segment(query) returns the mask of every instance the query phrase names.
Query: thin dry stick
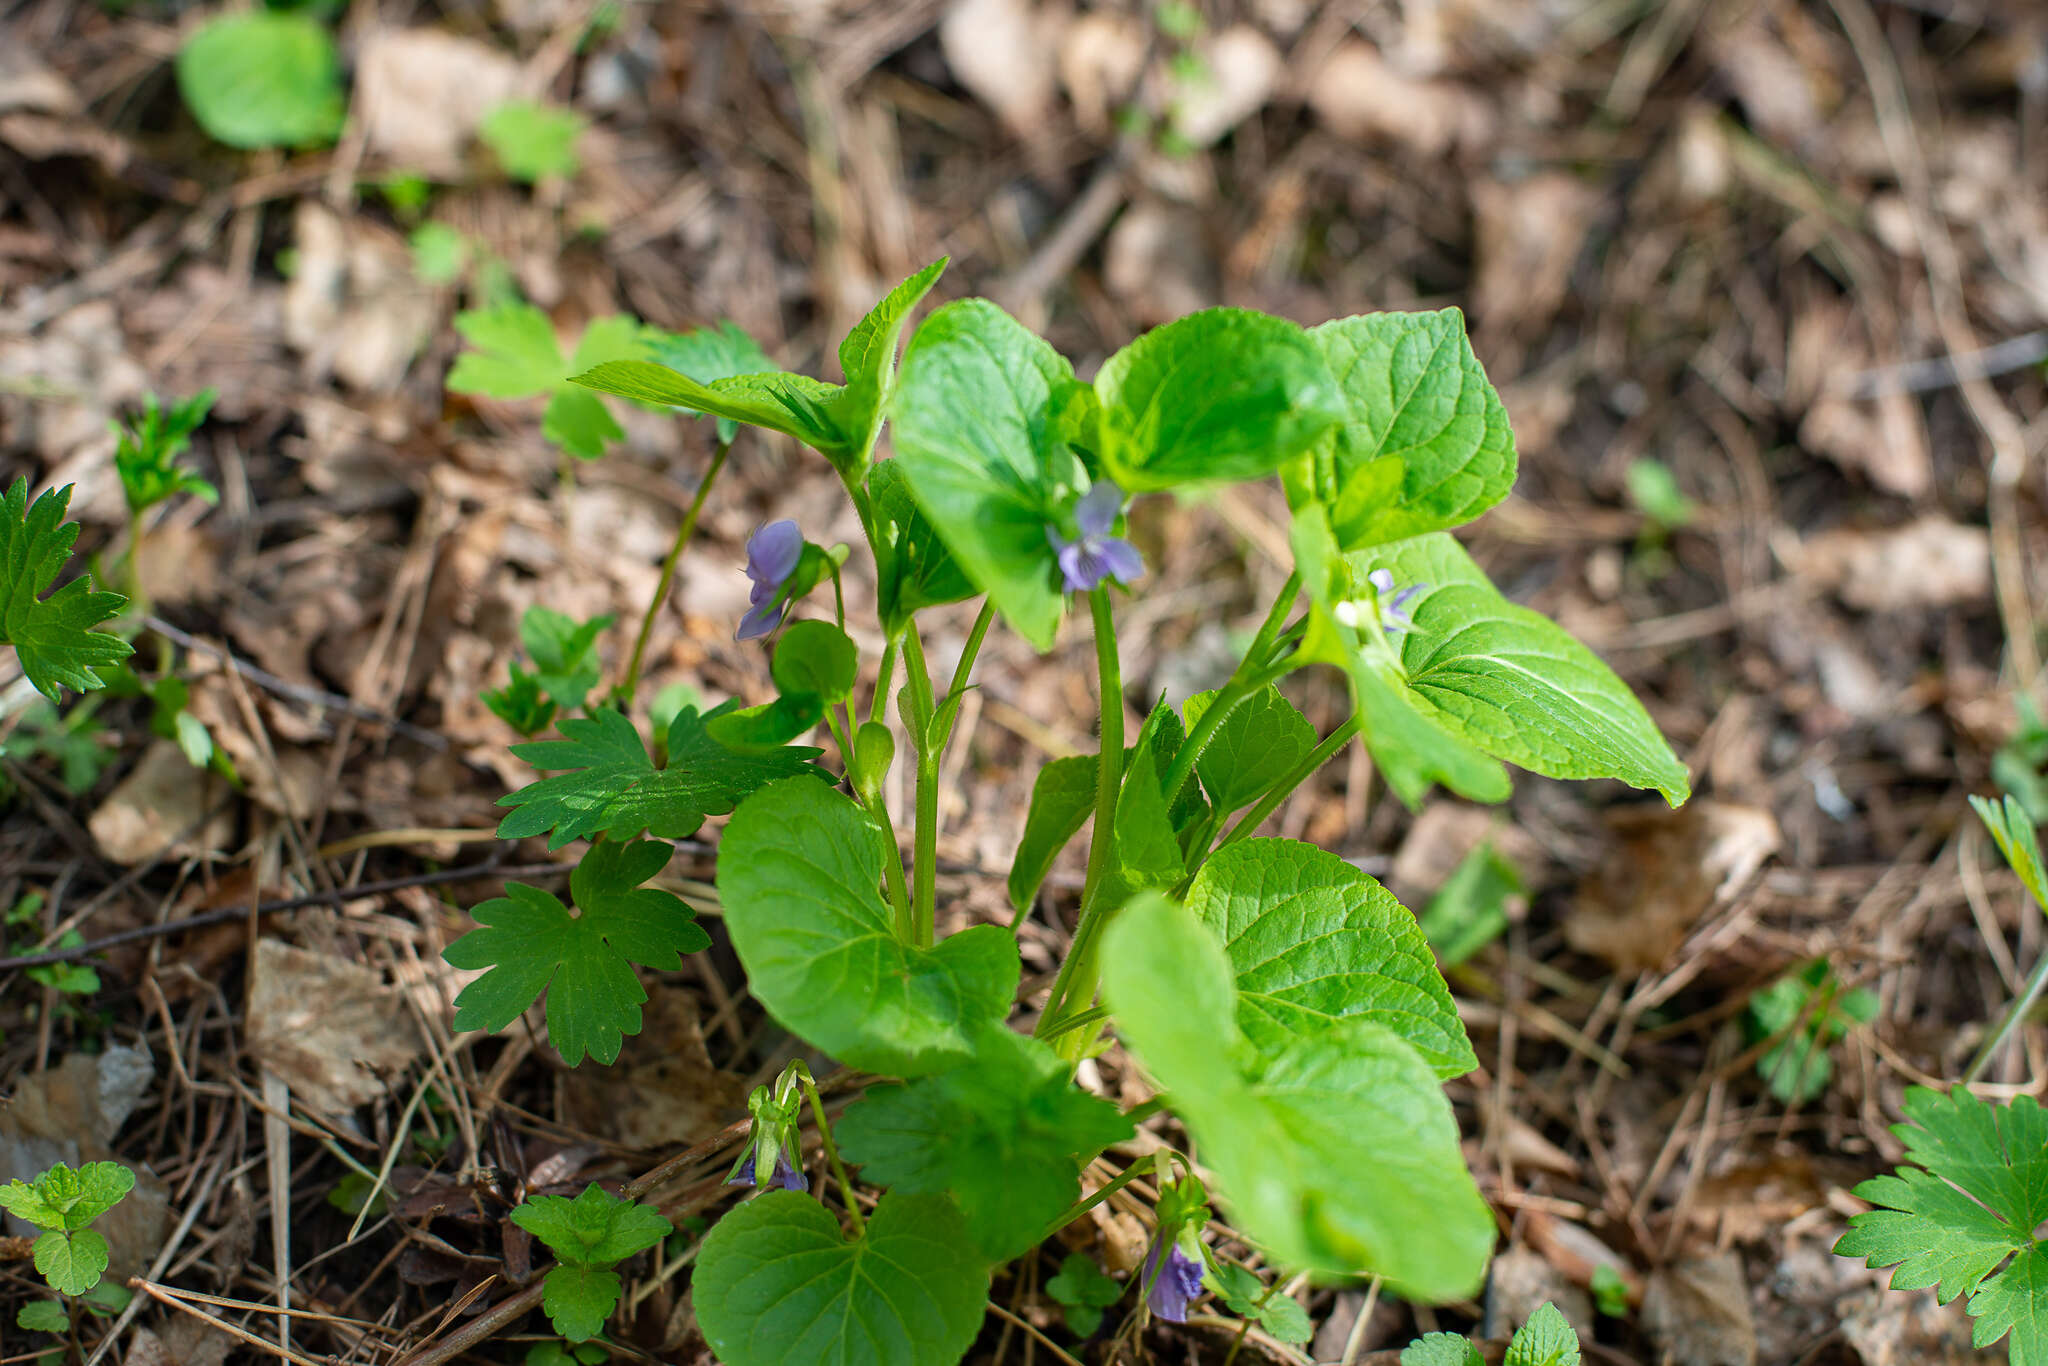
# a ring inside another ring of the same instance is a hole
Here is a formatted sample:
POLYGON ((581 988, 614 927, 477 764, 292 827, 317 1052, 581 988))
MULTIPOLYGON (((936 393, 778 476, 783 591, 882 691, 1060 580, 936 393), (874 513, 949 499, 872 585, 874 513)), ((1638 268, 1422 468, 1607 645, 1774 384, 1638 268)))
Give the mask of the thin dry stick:
POLYGON ((1049 1351, 1066 1366, 1083 1366, 1082 1362, 1067 1352, 1031 1323, 991 1299, 987 1304, 988 1310, 1009 1323, 1021 1329, 1049 1351))
POLYGON ((214 1328, 265 1352, 292 1362, 296 1366, 322 1366, 322 1364, 252 1333, 228 1321, 208 1313, 183 1299, 171 1288, 137 1277, 128 1282, 130 1287, 167 1306, 201 1319, 214 1328))

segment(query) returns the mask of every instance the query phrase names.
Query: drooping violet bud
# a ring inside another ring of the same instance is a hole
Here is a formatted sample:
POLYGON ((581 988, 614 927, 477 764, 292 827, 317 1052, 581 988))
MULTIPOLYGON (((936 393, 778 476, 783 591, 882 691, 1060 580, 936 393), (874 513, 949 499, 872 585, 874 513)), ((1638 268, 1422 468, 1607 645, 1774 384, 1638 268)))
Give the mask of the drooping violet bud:
POLYGON ((1185 1323, 1189 1303, 1201 1293, 1202 1264, 1182 1250, 1177 1241, 1156 1237, 1142 1269, 1143 1283, 1147 1286, 1146 1301, 1153 1314, 1166 1322, 1185 1323), (1162 1247, 1166 1253, 1163 1267, 1161 1263, 1162 1247))
POLYGON ((745 573, 752 583, 749 596, 750 609, 743 617, 735 633, 736 640, 748 640, 767 635, 779 625, 786 609, 783 591, 802 558, 804 539, 796 523, 790 519, 767 523, 755 531, 748 540, 745 573))
POLYGON ((1127 586, 1145 573, 1141 555, 1129 541, 1112 535, 1125 500, 1121 490, 1107 479, 1097 482, 1074 508, 1073 516, 1078 535, 1069 539, 1058 527, 1048 523, 1045 534, 1056 555, 1067 590, 1077 592, 1092 591, 1109 578, 1127 586))
MULTIPOLYGON (((1410 604, 1428 586, 1418 582, 1396 590, 1396 581, 1391 570, 1381 566, 1366 575, 1375 592, 1380 627, 1386 634, 1395 635, 1411 631, 1416 628, 1410 612, 1410 604)), ((1336 603, 1332 613, 1341 624, 1355 628, 1369 618, 1373 608, 1373 601, 1361 600, 1336 603)))

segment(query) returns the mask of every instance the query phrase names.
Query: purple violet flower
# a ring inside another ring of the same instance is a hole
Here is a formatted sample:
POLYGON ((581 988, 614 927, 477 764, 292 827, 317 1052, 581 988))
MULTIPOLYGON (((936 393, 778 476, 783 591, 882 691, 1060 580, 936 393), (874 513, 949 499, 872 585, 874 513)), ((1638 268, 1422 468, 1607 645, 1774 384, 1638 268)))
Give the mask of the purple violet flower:
POLYGON ((1153 1314, 1165 1321, 1184 1324, 1189 1303, 1200 1294, 1203 1272, 1202 1264, 1182 1250, 1177 1241, 1155 1239, 1142 1270, 1142 1282, 1147 1284, 1146 1301, 1153 1314), (1162 1247, 1167 1249, 1164 1268, 1159 1265, 1162 1247))
MULTIPOLYGON (((808 1192, 808 1181, 804 1172, 792 1166, 785 1155, 778 1151, 770 1184, 786 1190, 808 1192)), ((751 1187, 756 1185, 755 1162, 748 1160, 743 1162, 737 1171, 724 1184, 751 1187)))
POLYGON ((1046 527, 1047 540, 1055 550, 1067 590, 1077 592, 1092 591, 1109 577, 1126 586, 1144 575, 1144 564, 1138 551, 1128 540, 1111 535, 1125 500, 1121 489, 1106 478, 1094 484, 1074 508, 1074 522, 1080 535, 1070 540, 1051 524, 1046 527))
POLYGON ((765 636, 780 624, 787 605, 782 599, 783 590, 802 558, 804 539, 794 520, 781 520, 766 524, 755 531, 748 540, 745 573, 753 584, 749 595, 751 608, 742 618, 735 633, 735 640, 749 640, 765 636))

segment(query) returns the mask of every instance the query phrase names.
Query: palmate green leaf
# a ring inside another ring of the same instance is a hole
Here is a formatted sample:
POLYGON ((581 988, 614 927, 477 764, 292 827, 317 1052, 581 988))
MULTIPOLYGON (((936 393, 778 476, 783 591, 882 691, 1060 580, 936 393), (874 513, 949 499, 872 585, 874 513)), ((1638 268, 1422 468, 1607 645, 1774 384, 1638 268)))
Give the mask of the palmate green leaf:
POLYGON ((1446 1332, 1434 1332, 1414 1341, 1400 1353, 1400 1366, 1484 1366, 1484 1359, 1474 1345, 1462 1336, 1446 1332))
POLYGON ((89 576, 80 576, 45 598, 41 596, 61 572, 80 531, 77 524, 63 521, 73 486, 45 492, 29 504, 26 477, 18 477, 0 500, 0 644, 14 645, 25 677, 49 700, 61 703, 63 687, 86 693, 107 686, 95 670, 115 666, 134 652, 126 640, 90 629, 118 614, 128 600, 119 594, 93 591, 89 576))
POLYGON ((1903 1106, 1910 1123, 1893 1126, 1914 1164, 1858 1185, 1854 1194, 1881 1207, 1855 1216, 1834 1250, 1837 1255, 1864 1258, 1870 1267, 1896 1266, 1891 1283, 1898 1290, 1934 1286, 1941 1302, 1969 1292, 1977 1347, 1986 1347, 2011 1331, 2011 1359, 2022 1366, 2048 1366, 2048 1262, 2032 1234, 2048 1215, 2048 1116, 2033 1098, 2022 1095, 2003 1108, 1990 1105, 1958 1086, 1946 1095, 1924 1088, 1909 1088, 1903 1106))
POLYGON ((1006 931, 988 924, 957 933, 927 949, 896 938, 892 913, 878 892, 885 850, 879 830, 854 803, 813 777, 771 783, 743 802, 726 828, 720 847, 720 885, 728 930, 747 974, 750 990, 784 1026, 849 1066, 907 1078, 948 1068, 969 1059, 981 1028, 1004 1020, 1017 986, 1020 964, 1014 941, 1006 931))
POLYGON ((1012 906, 1020 912, 1028 911, 1054 860, 1092 814, 1099 774, 1099 758, 1090 754, 1056 758, 1043 766, 1034 781, 1024 828, 1006 883, 1012 906))
POLYGON ((623 438, 623 430, 592 391, 571 384, 568 377, 579 370, 643 355, 647 344, 639 322, 619 314, 592 320, 579 340, 573 359, 563 359, 549 316, 531 304, 517 303, 457 314, 454 326, 472 348, 459 355, 446 380, 448 391, 508 400, 548 395, 550 400, 543 416, 543 435, 580 459, 600 457, 608 443, 623 438))
POLYGON ((594 392, 566 383, 566 374, 580 372, 607 361, 637 358, 646 351, 640 323, 629 317, 617 315, 591 320, 561 376, 557 377, 552 396, 543 415, 542 435, 581 460, 600 458, 609 444, 624 439, 625 431, 594 392))
POLYGON ((1460 312, 1454 308, 1432 312, 1371 314, 1332 321, 1310 331, 1340 389, 1346 412, 1332 444, 1312 454, 1310 488, 1294 490, 1296 497, 1311 496, 1326 507, 1339 545, 1348 550, 1448 529, 1470 521, 1505 497, 1516 478, 1516 451, 1506 412, 1471 348, 1460 312))
MULTIPOLYGON (((1270 787, 1288 777, 1320 741, 1311 723, 1271 684, 1241 701, 1216 729, 1197 761, 1196 772, 1213 806, 1222 813, 1233 812, 1265 795, 1270 787)), ((1213 691, 1193 695, 1183 705, 1184 720, 1190 729, 1196 726, 1216 695, 1213 691)))
POLYGON ((886 460, 872 466, 867 480, 876 528, 878 610, 885 632, 892 638, 900 635, 914 614, 924 608, 963 600, 973 595, 976 589, 946 548, 935 527, 916 504, 899 461, 886 460))
POLYGON ((1189 889, 1186 908, 1208 926, 1224 947, 1236 977, 1238 1026, 1261 1052, 1276 1054, 1292 1039, 1341 1019, 1366 1018, 1400 1036, 1444 1079, 1462 1075, 1478 1065, 1457 1012, 1415 918, 1376 881, 1341 858, 1310 845, 1283 839, 1251 839, 1222 848, 1205 863, 1189 889))
POLYGON ((1399 661, 1391 647, 1371 633, 1337 620, 1336 611, 1356 593, 1361 581, 1339 552, 1324 509, 1313 504, 1296 511, 1290 535, 1297 566, 1311 600, 1310 618, 1296 660, 1331 664, 1349 673, 1367 744, 1389 787, 1413 809, 1435 782, 1473 801, 1500 802, 1510 795, 1512 788, 1502 764, 1430 722, 1408 694, 1399 661))
POLYGON ((1064 438, 1061 415, 1079 389, 1067 360, 988 300, 968 299, 941 306, 924 321, 906 347, 891 411, 896 458, 916 499, 967 578, 988 595, 1011 627, 1040 650, 1050 649, 1065 603, 1046 526, 1087 480, 1064 438))
POLYGON ((1432 1067, 1400 1037, 1368 1019, 1346 1019, 1298 1036, 1279 1052, 1265 1055, 1240 1031, 1232 964, 1210 930, 1188 911, 1152 893, 1125 907, 1103 932, 1103 990, 1124 1042, 1161 1086, 1194 1139, 1233 1225, 1283 1266, 1332 1275, 1380 1274, 1403 1296, 1424 1302, 1464 1298, 1479 1286, 1494 1237, 1493 1217, 1463 1165, 1456 1122, 1432 1067))
POLYGON ((2027 808, 2015 797, 2008 795, 1998 804, 1973 795, 1968 799, 2005 858, 2042 911, 2048 914, 2048 871, 2044 871, 2044 865, 2032 818, 2027 808))
POLYGON ((258 9, 219 17, 201 27, 180 49, 176 63, 177 84, 185 103, 204 130, 219 142, 242 149, 323 145, 334 141, 342 127, 346 109, 335 42, 325 27, 309 14, 258 9))
MULTIPOLYGON (((717 380, 772 371, 774 363, 751 336, 729 319, 716 325, 678 334, 650 332, 647 358, 707 386, 717 380)), ((716 435, 722 444, 732 443, 739 425, 729 418, 716 418, 716 435)))
POLYGON ((1387 569, 1398 586, 1422 585, 1409 610, 1416 628, 1402 636, 1399 647, 1406 695, 1431 724, 1501 760, 1556 778, 1616 778, 1634 787, 1657 790, 1675 807, 1691 792, 1686 771, 1636 698, 1599 658, 1544 616, 1506 601, 1456 541, 1446 533, 1433 533, 1348 556, 1359 581, 1376 569, 1387 569))
POLYGON ((957 1210, 944 1197, 886 1193, 868 1218, 863 1236, 847 1240, 833 1215, 816 1200, 791 1191, 772 1191, 728 1212, 704 1239, 693 1278, 693 1303, 707 1343, 728 1366, 954 1366, 972 1343, 984 1317, 988 1282, 987 1266, 970 1254, 967 1231, 957 1210))
POLYGON ((875 1087, 847 1111, 834 1131, 846 1159, 862 1166, 864 1179, 907 1194, 953 1195, 979 1251, 990 1263, 1006 1261, 1035 1246, 1079 1196, 1078 1172, 1105 1147, 1131 1137, 1133 1126, 1114 1106, 1081 1090, 1071 1082, 1071 1069, 1047 1046, 998 1024, 984 1028, 976 1038, 973 1062, 899 1086, 875 1087))
POLYGON ((95 1230, 78 1228, 67 1230, 50 1230, 38 1237, 32 1247, 33 1265, 53 1288, 66 1295, 83 1295, 96 1285, 109 1264, 109 1246, 105 1238, 95 1230))
POLYGON ((1094 381, 1093 448, 1110 477, 1128 493, 1262 478, 1304 451, 1346 418, 1345 404, 1316 345, 1298 325, 1278 317, 1240 309, 1216 308, 1194 313, 1146 333, 1107 359, 1094 381))
POLYGON ((673 970, 681 967, 680 955, 709 947, 709 938, 679 896, 641 885, 660 871, 673 853, 670 845, 657 841, 595 843, 571 874, 570 887, 578 912, 574 917, 558 898, 542 889, 511 882, 506 896, 480 904, 471 912, 480 927, 449 945, 442 956, 455 968, 487 970, 456 997, 455 1029, 503 1030, 545 991, 549 1037, 567 1064, 574 1067, 587 1055, 607 1065, 616 1060, 624 1035, 638 1034, 645 993, 631 965, 673 970))
POLYGON ((523 613, 520 624, 521 642, 536 666, 535 680, 543 691, 563 708, 579 708, 600 678, 600 665, 592 650, 597 640, 617 619, 614 614, 605 614, 581 623, 564 613, 541 606, 531 606, 523 613))
POLYGON ((706 724, 736 708, 730 701, 702 716, 691 706, 678 711, 668 729, 666 766, 657 769, 630 719, 607 709, 587 718, 568 718, 559 723, 564 740, 533 742, 512 747, 514 754, 542 770, 566 770, 501 798, 498 805, 516 808, 499 824, 501 838, 521 838, 550 831, 549 849, 558 849, 576 839, 603 834, 619 840, 645 831, 667 840, 691 835, 706 816, 728 813, 748 794, 772 781, 808 771, 821 749, 792 747, 744 755, 725 748, 706 730, 706 724))
POLYGON ((569 1265, 606 1267, 655 1245, 675 1230, 654 1205, 625 1200, 592 1183, 574 1198, 538 1195, 525 1200, 510 1213, 514 1222, 546 1244, 559 1261, 569 1265))
POLYGON ((1577 1334, 1555 1304, 1545 1301, 1513 1335, 1502 1366, 1580 1366, 1581 1354, 1577 1334))

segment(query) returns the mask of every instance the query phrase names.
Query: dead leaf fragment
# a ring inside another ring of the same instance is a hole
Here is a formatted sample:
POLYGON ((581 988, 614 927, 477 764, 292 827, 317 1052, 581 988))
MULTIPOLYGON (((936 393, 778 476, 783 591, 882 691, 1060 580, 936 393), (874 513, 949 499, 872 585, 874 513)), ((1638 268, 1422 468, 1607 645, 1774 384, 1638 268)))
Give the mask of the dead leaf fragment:
POLYGON ((1115 109, 1133 93, 1144 67, 1147 46, 1145 25, 1138 18, 1105 10, 1093 10, 1078 16, 1062 35, 1057 62, 1059 77, 1082 129, 1099 138, 1110 132, 1115 109))
POLYGON ((1113 227, 1105 247, 1104 284, 1141 326, 1155 326, 1211 305, 1216 297, 1215 265, 1204 238, 1199 215, 1195 211, 1148 200, 1127 210, 1113 227))
POLYGON ((1663 1266, 1652 1273, 1642 1308, 1643 1326, 1671 1366, 1756 1366, 1757 1338, 1741 1263, 1733 1252, 1663 1266))
POLYGON ((1058 38, 1066 17, 1025 0, 954 0, 938 26, 939 45, 957 81, 997 114, 1011 133, 1027 139, 1043 132, 1057 94, 1058 38))
POLYGON ((519 63, 491 46, 434 28, 373 29, 363 41, 356 72, 354 117, 364 132, 368 151, 405 169, 435 179, 457 179, 462 174, 464 154, 484 117, 495 107, 515 97, 521 85, 519 63))
POLYGON ((1663 966, 1710 907, 1732 896, 1780 846, 1780 832, 1768 809, 1697 799, 1677 811, 1653 804, 1627 808, 1610 818, 1620 838, 1594 873, 1582 883, 1563 930, 1573 948, 1604 959, 1624 975, 1663 966))
POLYGON ((1988 531, 1931 515, 1885 531, 1840 530, 1813 536, 1796 552, 1796 573, 1835 593, 1846 605, 1878 613, 1958 605, 1988 598, 1991 588, 1991 561, 1988 531))
POLYGON ((1482 325, 1491 332, 1532 333, 1547 326, 1565 298, 1573 267, 1583 247, 1601 201, 1600 192, 1577 177, 1560 172, 1547 172, 1509 183, 1481 179, 1472 185, 1478 267, 1472 310, 1482 325))
POLYGON ((1276 89, 1284 66, 1278 49, 1254 27, 1240 23, 1208 37, 1197 46, 1204 68, 1199 76, 1179 82, 1172 116, 1176 131, 1194 147, 1207 147, 1264 107, 1276 89))
POLYGON ((387 1093, 388 1079, 415 1062, 423 1050, 416 1027, 394 991, 374 969, 299 949, 268 938, 258 941, 249 997, 249 1046, 261 1063, 286 1080, 296 1100, 311 1110, 338 1117, 387 1093))
MULTIPOLYGON (((562 1077, 564 1104, 571 1124, 634 1149, 653 1150, 677 1144, 693 1144, 711 1136, 745 1111, 745 1077, 714 1067, 706 1046, 694 998, 685 991, 658 984, 643 1010, 643 1031, 627 1039, 615 1064, 607 1069, 579 1068, 562 1077)), ((530 1179, 542 1185, 538 1173, 530 1179)))
POLYGON ((234 819, 226 801, 230 793, 224 781, 209 771, 196 768, 174 742, 158 740, 147 749, 133 771, 119 783, 88 819, 88 828, 103 853, 113 861, 129 868, 168 855, 191 857, 222 851, 234 836, 234 819))
POLYGON ((291 346, 305 355, 308 372, 316 377, 332 372, 353 388, 375 393, 391 392, 397 387, 411 361, 428 340, 440 311, 433 291, 422 288, 413 273, 409 250, 395 235, 361 220, 345 220, 308 198, 299 202, 295 220, 297 262, 284 298, 285 337, 291 346))
POLYGON ((1359 142, 1390 138, 1422 157, 1437 157, 1455 150, 1468 153, 1482 149, 1494 137, 1495 113, 1486 101, 1465 86, 1446 80, 1418 80, 1400 72, 1382 58, 1378 49, 1362 39, 1351 39, 1339 46, 1309 81, 1305 102, 1336 135, 1359 142))

